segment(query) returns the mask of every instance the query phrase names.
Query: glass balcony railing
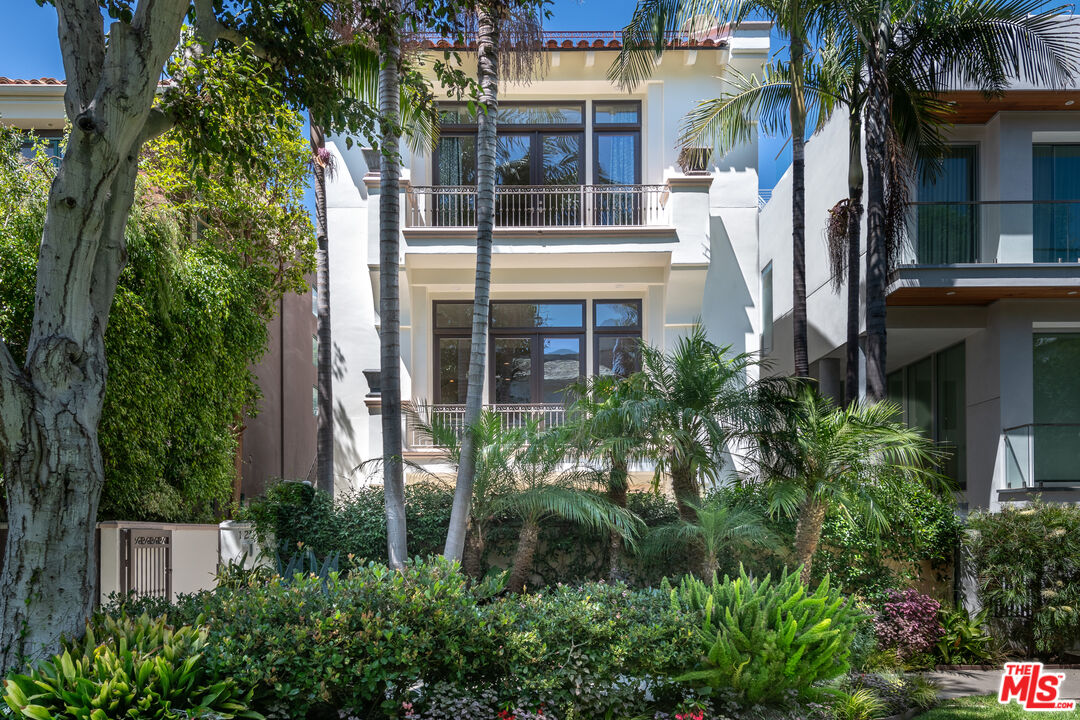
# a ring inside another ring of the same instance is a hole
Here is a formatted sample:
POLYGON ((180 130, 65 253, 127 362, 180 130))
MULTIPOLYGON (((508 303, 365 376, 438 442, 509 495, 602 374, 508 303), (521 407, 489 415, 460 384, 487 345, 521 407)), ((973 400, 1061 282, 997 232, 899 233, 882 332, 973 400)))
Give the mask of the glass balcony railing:
POLYGON ((1032 489, 1080 486, 1080 424, 1058 423, 1035 423, 1008 428, 1004 431, 1005 439, 1006 487, 1010 489, 1032 489))
POLYGON ((976 263, 1080 263, 1080 201, 1055 201, 920 202, 912 203, 912 227, 909 235, 911 248, 905 260, 906 264, 933 265, 976 263))

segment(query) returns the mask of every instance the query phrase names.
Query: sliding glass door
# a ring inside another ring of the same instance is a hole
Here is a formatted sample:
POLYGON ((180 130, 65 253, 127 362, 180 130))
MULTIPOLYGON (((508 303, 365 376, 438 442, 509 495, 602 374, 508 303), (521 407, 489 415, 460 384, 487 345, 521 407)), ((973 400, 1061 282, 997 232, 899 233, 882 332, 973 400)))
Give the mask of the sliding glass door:
POLYGON ((1080 261, 1080 145, 1072 144, 1060 145, 1038 144, 1033 146, 1033 192, 1034 206, 1033 229, 1033 262, 1055 263, 1080 261))
POLYGON ((976 174, 977 168, 976 145, 957 145, 949 148, 944 158, 940 174, 933 178, 921 177, 918 188, 916 252, 918 264, 949 264, 978 262, 978 215, 976 174))

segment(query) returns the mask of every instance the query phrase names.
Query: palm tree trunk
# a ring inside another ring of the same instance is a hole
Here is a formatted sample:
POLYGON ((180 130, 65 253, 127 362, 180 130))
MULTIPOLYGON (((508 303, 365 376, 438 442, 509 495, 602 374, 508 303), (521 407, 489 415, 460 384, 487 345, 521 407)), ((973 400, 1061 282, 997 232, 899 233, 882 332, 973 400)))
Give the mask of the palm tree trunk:
POLYGON ((495 202, 495 168, 498 72, 497 56, 498 38, 498 18, 488 5, 481 3, 478 9, 478 79, 480 87, 480 105, 477 121, 477 239, 474 299, 471 344, 464 426, 454 499, 444 554, 448 559, 461 560, 472 499, 476 463, 474 437, 470 430, 479 421, 482 409, 483 389, 487 373, 487 348, 488 340, 492 237, 495 202))
POLYGON ((696 523, 698 518, 695 510, 687 501, 697 504, 700 500, 700 491, 692 466, 673 464, 671 469, 672 487, 681 519, 687 522, 696 523))
POLYGON ((866 117, 868 224, 866 269, 866 379, 867 399, 873 403, 886 398, 886 292, 888 257, 887 251, 885 189, 887 142, 887 130, 889 119, 888 90, 885 63, 885 41, 883 30, 867 54, 869 73, 869 91, 866 117))
MULTIPOLYGON (((607 495, 610 502, 620 508, 626 508, 627 504, 628 477, 627 464, 624 460, 612 458, 607 495)), ((608 579, 613 583, 626 579, 622 568, 622 534, 613 528, 610 532, 609 545, 609 564, 608 579)))
POLYGON ((797 377, 809 377, 805 245, 805 101, 802 82, 803 64, 803 40, 798 33, 792 32, 790 47, 792 77, 792 98, 789 106, 792 135, 792 185, 793 311, 793 336, 794 372, 797 377))
POLYGON ((860 269, 860 244, 863 184, 861 104, 854 100, 858 95, 858 75, 853 80, 853 101, 849 121, 849 163, 848 180, 849 186, 847 284, 847 328, 846 351, 845 403, 849 406, 859 399, 860 269))
POLYGON ((795 532, 795 557, 796 565, 801 567, 800 579, 805 585, 810 582, 812 563, 813 557, 819 544, 826 511, 825 503, 815 500, 808 500, 800 509, 795 532))
POLYGON ((484 576, 483 563, 483 555, 485 548, 485 542, 484 529, 470 520, 468 529, 462 562, 462 568, 466 575, 478 579, 484 576))
POLYGON ((316 487, 334 496, 334 438, 332 358, 327 218, 326 199, 326 180, 327 168, 324 163, 325 141, 322 128, 311 122, 310 127, 310 138, 313 155, 314 186, 317 242, 316 268, 318 353, 317 362, 317 398, 318 402, 316 487))
POLYGON ((510 592, 521 593, 530 577, 534 558, 538 546, 539 536, 539 526, 537 522, 527 518, 522 525, 507 587, 510 592))
MULTIPOLYGON (((407 556, 406 523, 402 466, 402 428, 400 366, 399 226, 400 222, 399 201, 400 167, 398 152, 398 137, 400 77, 400 40, 396 31, 391 28, 380 47, 379 108, 383 132, 380 145, 383 154, 380 182, 380 291, 381 411, 383 442, 383 478, 387 527, 388 557, 390 568, 403 569, 407 556)), ((400 0, 391 0, 391 11, 396 18, 400 11, 400 0)))

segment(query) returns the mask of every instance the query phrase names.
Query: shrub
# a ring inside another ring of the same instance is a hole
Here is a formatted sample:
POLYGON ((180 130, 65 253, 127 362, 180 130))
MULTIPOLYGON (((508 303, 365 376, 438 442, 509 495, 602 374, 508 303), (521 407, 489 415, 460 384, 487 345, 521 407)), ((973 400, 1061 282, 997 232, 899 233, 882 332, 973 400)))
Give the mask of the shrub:
POLYGON ((206 630, 185 626, 173 629, 164 617, 154 620, 144 615, 137 619, 99 617, 89 625, 83 641, 65 645, 61 654, 38 664, 26 675, 10 675, 6 682, 4 700, 18 718, 33 720, 72 718, 79 720, 103 720, 120 717, 166 719, 181 717, 260 718, 259 714, 249 709, 251 691, 243 691, 236 681, 213 673, 203 658, 209 637, 206 630))
POLYGON ((812 594, 799 582, 798 573, 783 574, 777 583, 767 576, 762 580, 749 577, 743 572, 734 580, 715 581, 709 586, 693 578, 685 578, 678 589, 672 592, 673 604, 703 611, 704 617, 698 638, 705 657, 701 668, 683 675, 683 679, 702 682, 714 688, 733 688, 739 700, 750 704, 780 702, 806 694, 815 683, 842 675, 848 671, 849 648, 860 616, 859 611, 824 580, 812 594))
POLYGON ((1014 650, 1045 659, 1057 658, 1080 639, 1080 507, 1042 502, 1038 498, 1025 508, 1005 507, 998 513, 975 513, 969 519, 969 529, 965 542, 971 557, 981 603, 988 610, 988 618, 993 634, 1012 645, 1014 650))
POLYGON ((941 635, 942 631, 938 615, 941 605, 935 600, 912 589, 904 591, 889 590, 888 598, 875 620, 875 629, 878 642, 883 649, 896 649, 901 660, 910 661, 918 655, 930 652, 941 635))
POLYGON ((588 717, 601 709, 615 717, 631 717, 646 707, 645 694, 672 706, 682 699, 681 689, 668 679, 695 661, 698 649, 693 627, 700 621, 696 612, 671 606, 669 594, 655 590, 634 591, 624 586, 591 583, 578 587, 559 586, 538 594, 503 598, 485 611, 484 617, 489 626, 505 628, 504 651, 507 664, 506 692, 519 706, 533 708, 544 706, 560 717, 588 717))
POLYGON ((444 681, 462 685, 498 677, 500 666, 497 636, 483 623, 476 595, 453 564, 438 559, 428 564, 414 563, 399 573, 377 563, 354 568, 346 578, 333 573, 327 580, 298 576, 286 583, 279 579, 237 590, 224 589, 185 598, 176 611, 187 616, 204 614, 211 641, 203 655, 210 668, 254 689, 257 706, 273 717, 314 717, 344 709, 365 717, 401 707, 400 702, 410 699, 408 688, 421 681, 425 686, 444 681))
POLYGON ((898 672, 882 672, 880 673, 854 674, 850 677, 847 687, 853 693, 862 690, 871 692, 882 704, 882 712, 878 717, 885 715, 898 715, 912 709, 927 709, 935 703, 937 698, 937 687, 918 674, 905 675, 898 672))
POLYGON ((988 663, 994 660, 997 654, 994 647, 993 639, 985 630, 987 611, 984 610, 973 617, 963 608, 949 610, 943 609, 938 613, 943 632, 936 644, 936 654, 943 664, 969 664, 988 663))

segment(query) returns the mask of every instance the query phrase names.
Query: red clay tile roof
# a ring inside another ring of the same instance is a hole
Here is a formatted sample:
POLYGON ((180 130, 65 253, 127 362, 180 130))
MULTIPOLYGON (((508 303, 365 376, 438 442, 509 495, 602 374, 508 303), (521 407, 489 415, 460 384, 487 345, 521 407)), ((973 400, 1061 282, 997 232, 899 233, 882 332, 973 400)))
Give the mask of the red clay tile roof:
MULTIPOLYGON (((543 35, 543 45, 545 49, 602 50, 621 50, 622 31, 618 30, 608 31, 545 31, 543 35)), ((686 33, 672 34, 668 40, 668 48, 719 48, 726 47, 729 33, 726 28, 705 34, 697 33, 692 37, 686 33)), ((450 40, 431 34, 420 34, 419 45, 424 48, 451 49, 450 40)), ((467 44, 457 43, 453 45, 454 49, 476 49, 476 39, 469 37, 467 44)))
POLYGON ((45 85, 62 86, 66 83, 61 79, 45 77, 34 79, 29 79, 9 78, 4 76, 0 76, 0 85, 45 85))

